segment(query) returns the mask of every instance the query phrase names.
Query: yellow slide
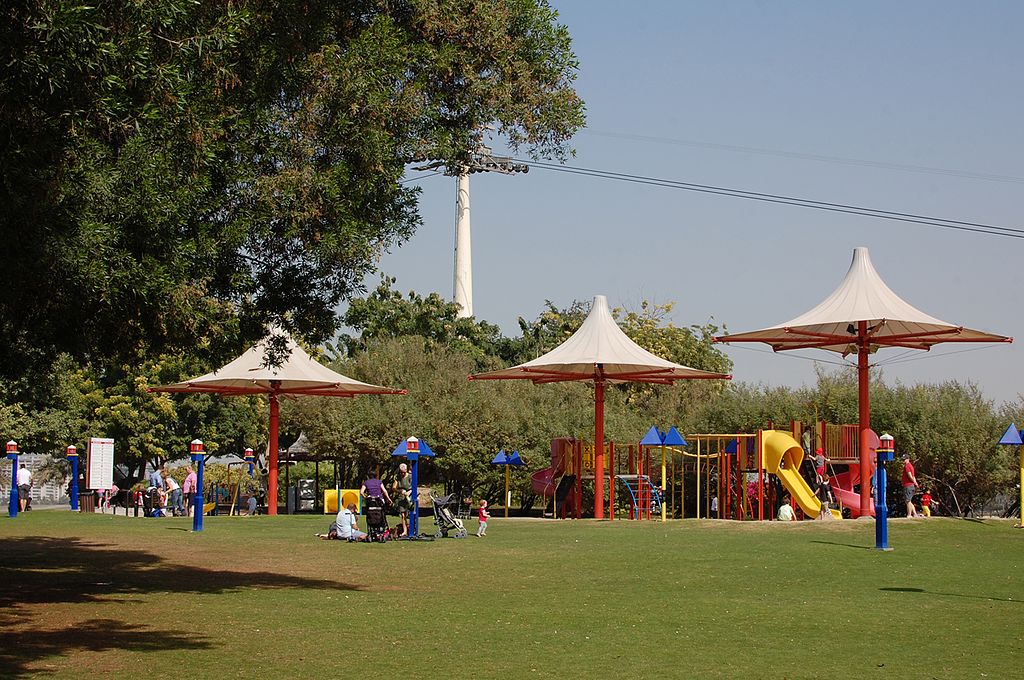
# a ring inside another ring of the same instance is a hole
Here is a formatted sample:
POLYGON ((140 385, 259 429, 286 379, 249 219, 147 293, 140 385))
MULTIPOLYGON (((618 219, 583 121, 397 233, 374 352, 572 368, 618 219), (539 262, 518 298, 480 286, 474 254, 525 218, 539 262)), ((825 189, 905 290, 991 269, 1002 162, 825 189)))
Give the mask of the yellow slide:
MULTIPOLYGON (((802 447, 789 433, 782 431, 768 430, 762 432, 762 459, 765 470, 777 476, 794 501, 807 516, 817 518, 821 510, 821 503, 799 472, 804 454, 802 447)), ((831 510, 834 517, 841 518, 841 513, 836 510, 831 510)))

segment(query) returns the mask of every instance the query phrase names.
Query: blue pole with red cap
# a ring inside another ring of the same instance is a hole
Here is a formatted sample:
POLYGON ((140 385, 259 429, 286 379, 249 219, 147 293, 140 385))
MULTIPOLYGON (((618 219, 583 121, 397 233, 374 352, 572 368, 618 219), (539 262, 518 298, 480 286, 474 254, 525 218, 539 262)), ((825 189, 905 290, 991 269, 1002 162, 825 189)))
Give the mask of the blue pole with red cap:
POLYGON ((203 531, 204 501, 203 493, 205 457, 203 441, 196 439, 190 443, 190 453, 191 459, 197 466, 197 479, 193 513, 193 532, 199 532, 203 531))
POLYGON ((18 463, 18 455, 17 442, 11 440, 6 443, 7 458, 12 461, 12 468, 11 487, 9 507, 9 517, 16 518, 19 510, 19 494, 17 481, 18 463))
POLYGON ((73 445, 69 445, 66 451, 67 457, 71 465, 71 470, 70 505, 72 511, 79 511, 79 490, 78 486, 79 468, 79 457, 77 452, 77 448, 73 445))
POLYGON ((887 478, 885 463, 894 459, 894 438, 887 433, 879 437, 879 445, 876 451, 875 491, 876 546, 876 550, 888 551, 893 550, 887 544, 887 509, 886 500, 887 478))

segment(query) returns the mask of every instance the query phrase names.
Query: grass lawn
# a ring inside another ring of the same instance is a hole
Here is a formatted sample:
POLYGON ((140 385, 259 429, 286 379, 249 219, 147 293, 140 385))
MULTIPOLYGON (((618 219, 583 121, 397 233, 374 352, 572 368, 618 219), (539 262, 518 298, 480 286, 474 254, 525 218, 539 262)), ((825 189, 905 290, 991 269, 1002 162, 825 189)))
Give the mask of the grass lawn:
POLYGON ((190 533, 190 519, 158 520, 38 511, 0 519, 0 677, 78 677, 84 675, 226 677, 444 677, 459 678, 588 677, 782 677, 1019 678, 1024 666, 1024 533, 1007 520, 897 520, 890 523, 890 553, 876 553, 871 522, 738 523, 688 520, 671 522, 492 520, 488 537, 369 545, 317 541, 312 535, 331 521, 323 517, 208 518, 203 534, 190 533))

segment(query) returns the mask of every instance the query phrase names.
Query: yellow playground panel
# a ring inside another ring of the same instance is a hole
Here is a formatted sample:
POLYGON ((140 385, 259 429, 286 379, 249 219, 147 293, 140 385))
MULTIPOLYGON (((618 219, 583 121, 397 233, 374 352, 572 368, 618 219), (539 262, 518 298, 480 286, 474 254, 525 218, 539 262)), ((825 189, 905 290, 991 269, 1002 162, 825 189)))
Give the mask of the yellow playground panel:
MULTIPOLYGON (((340 489, 343 507, 347 507, 350 504, 355 503, 357 507, 357 513, 362 513, 361 500, 361 496, 358 489, 340 489)), ((337 502, 338 491, 334 489, 324 490, 324 503, 323 501, 324 514, 337 514, 339 510, 337 502)))

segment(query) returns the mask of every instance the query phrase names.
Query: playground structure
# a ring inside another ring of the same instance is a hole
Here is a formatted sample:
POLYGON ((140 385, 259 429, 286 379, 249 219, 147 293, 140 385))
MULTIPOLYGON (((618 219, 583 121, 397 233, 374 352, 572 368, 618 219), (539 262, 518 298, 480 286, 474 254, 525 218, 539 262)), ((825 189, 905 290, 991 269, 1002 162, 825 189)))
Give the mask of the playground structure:
MULTIPOLYGON (((815 519, 821 512, 821 504, 807 480, 814 480, 813 466, 805 467, 805 451, 822 448, 828 462, 827 476, 837 507, 831 510, 834 517, 861 517, 859 486, 861 481, 858 425, 792 422, 786 432, 769 427, 753 433, 687 434, 685 445, 639 444, 618 445, 612 441, 605 444, 605 475, 612 481, 607 490, 609 519, 696 518, 747 520, 772 520, 784 494, 790 496, 801 515, 815 519)), ((584 485, 596 479, 594 443, 568 436, 551 441, 551 465, 530 475, 533 492, 552 499, 551 516, 558 518, 582 518, 584 485)), ((878 449, 878 437, 870 431, 869 442, 872 449, 878 449)), ((874 516, 874 504, 868 514, 874 516)))

